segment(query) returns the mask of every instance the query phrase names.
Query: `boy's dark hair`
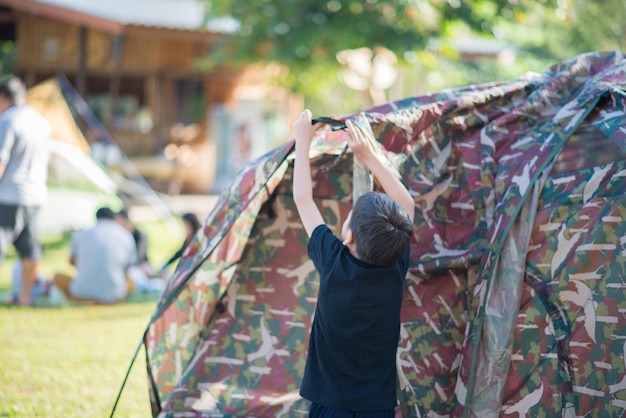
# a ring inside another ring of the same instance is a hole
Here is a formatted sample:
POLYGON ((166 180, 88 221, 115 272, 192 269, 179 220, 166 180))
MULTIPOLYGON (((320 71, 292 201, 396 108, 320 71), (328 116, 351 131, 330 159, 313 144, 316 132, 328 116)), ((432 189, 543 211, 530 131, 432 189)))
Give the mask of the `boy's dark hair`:
POLYGON ((385 194, 378 192, 368 192, 360 197, 354 205, 349 226, 354 236, 357 252, 362 260, 374 265, 381 266, 389 265, 397 261, 406 250, 413 235, 413 226, 405 210, 394 200, 385 194))
POLYGON ((9 76, 9 77, 0 82, 0 94, 10 101, 15 104, 22 104, 25 102, 26 90, 24 85, 22 81, 17 77, 13 76, 9 76))

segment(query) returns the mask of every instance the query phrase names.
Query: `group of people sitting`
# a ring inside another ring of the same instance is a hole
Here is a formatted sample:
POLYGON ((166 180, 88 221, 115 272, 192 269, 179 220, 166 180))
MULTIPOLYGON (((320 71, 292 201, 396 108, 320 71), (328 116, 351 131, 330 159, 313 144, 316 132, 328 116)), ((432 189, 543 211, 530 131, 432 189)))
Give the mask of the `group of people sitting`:
MULTIPOLYGON (((199 219, 193 213, 186 213, 182 216, 186 237, 180 249, 167 260, 160 269, 155 269, 148 259, 148 242, 146 234, 137 228, 131 220, 126 209, 116 212, 107 207, 97 209, 95 225, 91 228, 74 232, 70 242, 70 262, 76 269, 74 277, 57 272, 51 282, 39 276, 32 290, 32 297, 46 296, 54 284, 68 299, 76 301, 91 301, 99 303, 115 303, 125 299, 134 292, 159 292, 163 290, 168 268, 181 257, 184 249, 193 238, 200 227, 199 219)), ((15 298, 21 287, 21 273, 18 261, 13 271, 12 293, 15 298)))

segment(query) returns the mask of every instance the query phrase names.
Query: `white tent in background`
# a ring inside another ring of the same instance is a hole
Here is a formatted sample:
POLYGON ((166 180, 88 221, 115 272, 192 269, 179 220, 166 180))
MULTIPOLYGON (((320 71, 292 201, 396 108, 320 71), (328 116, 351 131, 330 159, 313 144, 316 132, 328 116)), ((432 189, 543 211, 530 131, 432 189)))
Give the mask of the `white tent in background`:
POLYGON ((26 99, 28 104, 45 117, 51 125, 52 137, 48 179, 48 202, 42 209, 39 215, 39 228, 42 233, 57 233, 91 226, 95 220, 95 213, 98 207, 106 205, 114 208, 120 208, 123 204, 118 195, 118 186, 102 167, 91 158, 89 145, 76 123, 56 79, 50 79, 39 84, 28 90, 26 99))
POLYGON ((90 151, 90 147, 74 119, 57 80, 53 78, 45 81, 27 90, 26 99, 27 103, 38 112, 47 119, 51 126, 52 134, 53 138, 62 142, 70 144, 88 154, 90 151))
POLYGON ((75 229, 82 229, 93 225, 97 209, 102 206, 108 206, 118 210, 122 205, 121 199, 117 196, 118 188, 116 184, 102 168, 80 149, 68 143, 53 139, 51 146, 51 152, 49 165, 48 194, 48 202, 42 209, 39 216, 39 230, 44 233, 58 233, 75 229))
POLYGON ((111 177, 97 163, 81 150, 68 143, 53 139, 51 146, 51 152, 49 164, 49 170, 50 182, 56 185, 55 183, 68 184, 85 188, 95 188, 99 191, 109 194, 116 194, 118 191, 118 187, 111 177))

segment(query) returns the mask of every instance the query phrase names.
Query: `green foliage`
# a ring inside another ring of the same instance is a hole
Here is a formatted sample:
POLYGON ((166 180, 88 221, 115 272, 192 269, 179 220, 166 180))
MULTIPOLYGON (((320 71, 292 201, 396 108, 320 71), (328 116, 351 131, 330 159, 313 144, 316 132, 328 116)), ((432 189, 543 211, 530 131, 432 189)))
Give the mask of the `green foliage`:
POLYGON ((626 28, 623 24, 626 20, 626 3, 622 0, 604 0, 600 2, 593 0, 572 0, 572 7, 569 11, 564 22, 568 36, 568 42, 580 51, 587 50, 626 50, 626 28))
POLYGON ((626 4, 621 0, 608 0, 601 2, 586 0, 576 0, 568 2, 536 2, 529 6, 525 13, 508 16, 500 16, 494 20, 493 34, 506 43, 515 47, 520 54, 519 60, 524 60, 530 55, 540 59, 556 62, 583 53, 591 51, 623 49, 626 38, 626 31, 622 28, 626 15, 626 4))
POLYGON ((314 0, 305 2, 292 0, 224 0, 211 2, 208 19, 230 16, 240 22, 240 30, 237 35, 226 39, 218 48, 223 54, 220 58, 229 57, 233 62, 266 61, 277 61, 301 70, 322 61, 335 62, 335 57, 338 52, 348 49, 383 46, 402 57, 405 52, 423 49, 432 37, 445 35, 448 24, 461 21, 474 30, 483 31, 487 21, 510 10, 514 12, 526 9, 525 3, 502 0, 439 1, 394 1, 314 0))
POLYGON ((626 4, 621 0, 608 0, 601 2, 590 0, 451 0, 447 1, 387 0, 314 0, 306 2, 291 0, 205 0, 210 3, 209 20, 229 15, 240 23, 240 30, 217 44, 207 65, 279 62, 285 66, 287 72, 274 82, 304 96, 307 107, 325 114, 344 114, 376 104, 368 90, 352 90, 340 77, 342 66, 336 58, 338 52, 348 49, 384 47, 397 55, 400 72, 398 85, 385 91, 388 101, 416 94, 462 85, 515 78, 528 71, 541 72, 554 63, 592 50, 621 50, 626 42, 626 30, 622 27, 626 17, 626 4), (493 57, 463 60, 453 41, 460 39, 481 39, 488 42, 498 42, 513 53, 513 60, 498 60, 493 57), (439 40, 438 48, 432 48, 432 40, 439 40))
POLYGON ((11 41, 0 41, 0 74, 8 74, 12 71, 16 55, 16 50, 15 43, 11 41))

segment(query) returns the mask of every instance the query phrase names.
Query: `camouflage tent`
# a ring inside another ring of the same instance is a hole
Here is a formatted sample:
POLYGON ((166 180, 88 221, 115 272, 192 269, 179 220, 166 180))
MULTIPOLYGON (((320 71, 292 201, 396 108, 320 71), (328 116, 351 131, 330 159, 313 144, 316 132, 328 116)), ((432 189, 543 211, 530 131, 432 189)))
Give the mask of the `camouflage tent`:
MULTIPOLYGON (((399 415, 415 417, 619 416, 626 411, 626 97, 626 62, 621 52, 589 53, 558 64, 542 74, 528 74, 516 80, 448 90, 395 102, 363 112, 389 159, 399 167, 402 179, 415 196, 418 213, 402 315, 401 339, 397 354, 399 415)), ((193 244, 188 247, 154 313, 144 337, 154 414, 161 417, 268 416, 305 416, 309 404, 298 396, 319 280, 306 253, 307 238, 292 202, 293 145, 292 141, 249 164, 219 200, 193 244)), ((319 135, 311 154, 315 198, 326 219, 337 232, 352 204, 353 158, 344 148, 344 132, 327 130, 319 135)))

